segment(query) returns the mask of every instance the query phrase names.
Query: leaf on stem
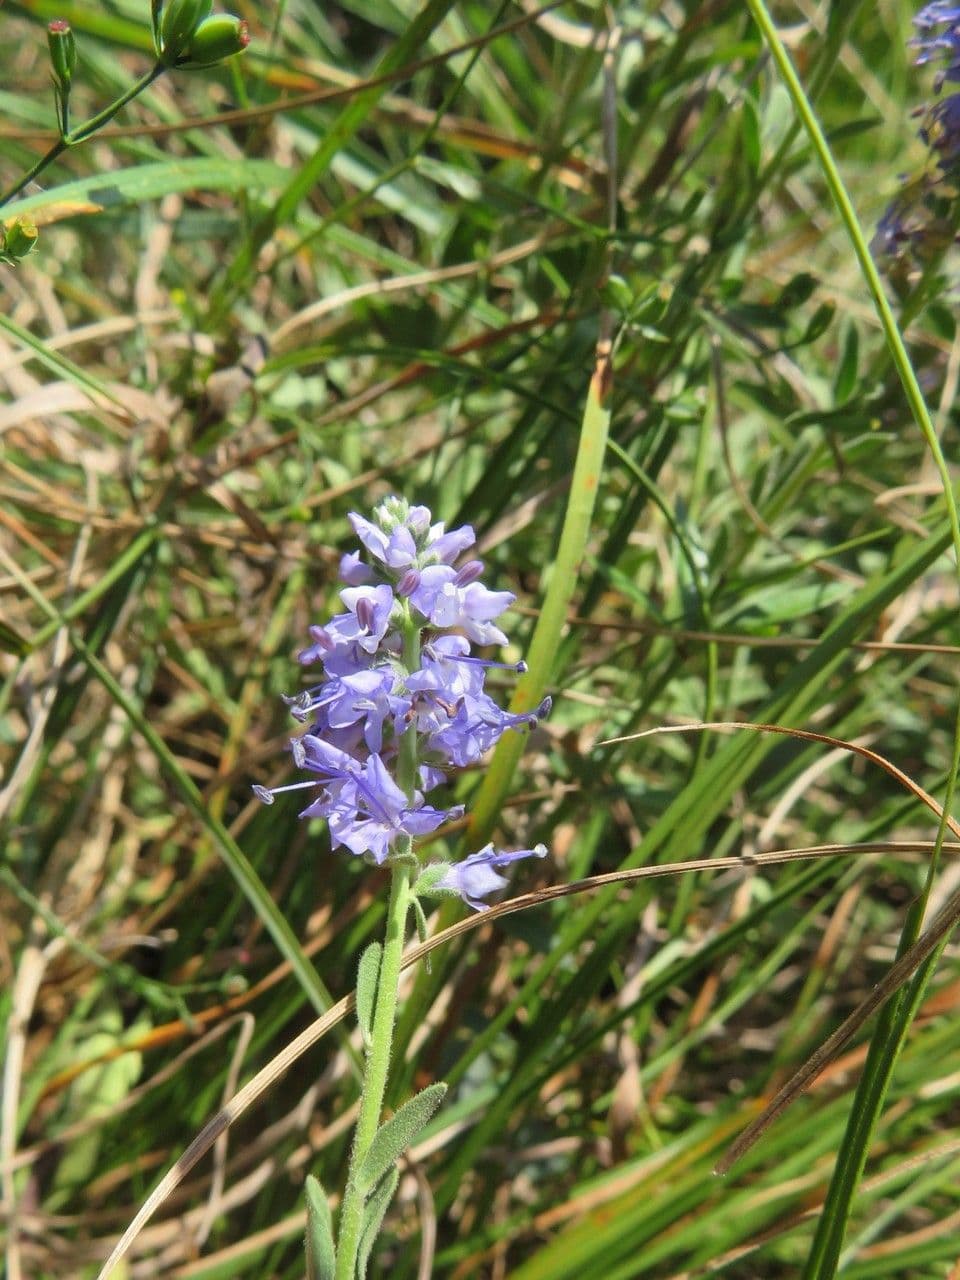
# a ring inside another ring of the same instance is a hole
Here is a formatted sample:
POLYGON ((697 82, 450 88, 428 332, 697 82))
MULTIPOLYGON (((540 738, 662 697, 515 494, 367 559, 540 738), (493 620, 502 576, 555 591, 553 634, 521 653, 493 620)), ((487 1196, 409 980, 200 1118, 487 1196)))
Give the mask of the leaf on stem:
POLYGON ((356 995, 357 1018, 364 1044, 368 1048, 372 1039, 373 1014, 379 975, 382 949, 379 942, 373 942, 362 953, 358 968, 356 995))
POLYGON ((435 1083, 408 1100, 377 1132, 361 1163, 357 1178, 358 1184, 365 1195, 376 1185, 398 1157, 412 1142, 428 1122, 440 1104, 447 1091, 447 1084, 435 1083))
MULTIPOLYGON (((421 944, 426 943, 428 935, 428 924, 424 910, 419 897, 414 897, 412 901, 418 937, 421 944)), ((432 972, 431 960, 428 954, 425 958, 425 969, 428 974, 432 972)))
POLYGON ((399 1172, 395 1164, 378 1185, 364 1208, 363 1222, 357 1262, 357 1280, 365 1280, 370 1255, 374 1244, 379 1234, 384 1217, 396 1191, 399 1180, 399 1172))
POLYGON ((327 1198, 319 1181, 312 1174, 306 1177, 305 1192, 307 1206, 306 1263, 307 1280, 333 1280, 335 1273, 335 1250, 333 1237, 332 1218, 327 1198))

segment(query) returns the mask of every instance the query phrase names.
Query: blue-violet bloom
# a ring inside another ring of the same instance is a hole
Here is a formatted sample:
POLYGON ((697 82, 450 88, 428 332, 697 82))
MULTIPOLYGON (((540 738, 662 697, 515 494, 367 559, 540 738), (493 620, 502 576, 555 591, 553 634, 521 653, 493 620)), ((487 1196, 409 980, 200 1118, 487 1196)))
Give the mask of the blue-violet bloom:
MULTIPOLYGON (((313 778, 280 788, 253 787, 259 799, 269 804, 278 793, 302 788, 312 793, 301 817, 326 819, 332 844, 379 864, 410 853, 411 842, 464 813, 461 805, 438 808, 426 803, 423 795, 446 781, 448 770, 477 763, 506 730, 529 730, 551 709, 547 698, 531 713, 512 715, 503 710, 484 690, 486 672, 494 666, 520 674, 526 665, 497 663, 472 654, 471 645, 506 644, 506 637, 494 622, 516 599, 511 592, 490 590, 480 582, 483 563, 473 558, 457 569, 454 562, 475 543, 471 526, 447 531, 443 523, 434 523, 428 509, 391 496, 377 507, 371 520, 352 512, 349 520, 363 547, 341 557, 343 609, 324 625, 309 627, 311 643, 298 654, 302 666, 321 665, 323 678, 287 702, 293 717, 308 730, 290 743, 294 761, 313 778)), ((507 883, 493 868, 530 856, 544 857, 546 848, 499 853, 491 845, 443 871, 437 890, 456 893, 477 910, 482 897, 507 883)))
POLYGON ((504 887, 509 882, 494 871, 493 867, 502 866, 527 857, 544 857, 548 852, 542 843, 532 849, 509 852, 497 852, 491 843, 458 863, 450 864, 436 884, 437 889, 456 893, 475 910, 484 910, 487 905, 480 898, 504 887))

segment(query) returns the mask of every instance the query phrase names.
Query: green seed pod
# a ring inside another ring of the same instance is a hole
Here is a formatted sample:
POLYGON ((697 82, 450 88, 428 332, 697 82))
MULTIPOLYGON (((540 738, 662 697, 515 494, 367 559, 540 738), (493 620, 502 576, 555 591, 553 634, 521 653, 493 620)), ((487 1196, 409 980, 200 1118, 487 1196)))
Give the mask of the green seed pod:
POLYGON ((175 66, 185 54, 185 50, 198 28, 211 13, 212 0, 171 0, 170 4, 163 10, 160 27, 161 44, 160 59, 168 67, 175 66))
POLYGON ((21 215, 4 224, 0 224, 0 260, 13 264, 22 260, 34 249, 38 238, 37 228, 29 217, 21 215))
POLYGON ((68 22, 61 18, 48 23, 48 46, 55 79, 62 90, 68 91, 77 63, 77 52, 75 38, 68 22))
POLYGON ((200 24, 186 48, 183 61, 178 62, 178 67, 188 69, 210 67, 244 50, 250 41, 246 22, 233 15, 217 14, 207 18, 200 24))

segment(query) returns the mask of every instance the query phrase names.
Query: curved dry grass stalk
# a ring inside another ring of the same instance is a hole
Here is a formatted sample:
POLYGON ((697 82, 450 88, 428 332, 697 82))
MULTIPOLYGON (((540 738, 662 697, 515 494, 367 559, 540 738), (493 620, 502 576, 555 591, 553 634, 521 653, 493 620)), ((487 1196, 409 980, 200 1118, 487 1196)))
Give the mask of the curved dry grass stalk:
MULTIPOLYGON (((852 845, 824 845, 754 854, 748 858, 734 857, 703 858, 666 865, 648 866, 594 876, 568 884, 552 886, 513 898, 462 920, 408 951, 401 965, 405 971, 444 944, 494 920, 562 898, 612 885, 699 872, 754 868, 829 857, 842 857, 884 853, 928 853, 932 847, 929 841, 875 842, 852 845)), ((107 1280, 153 1214, 226 1131, 304 1055, 355 1008, 354 993, 349 993, 313 1022, 240 1090, 201 1130, 142 1205, 101 1269, 96 1280, 107 1280)), ((960 854, 960 842, 943 845, 945 850, 960 854)))
MULTIPOLYGON (((870 1016, 883 1005, 930 955, 960 921, 960 889, 950 895, 929 926, 892 966, 872 991, 781 1088, 758 1116, 743 1131, 717 1164, 715 1173, 725 1175, 799 1095, 803 1093, 870 1016)), ((856 754, 877 765, 900 783, 936 815, 943 826, 960 838, 960 824, 944 811, 934 798, 891 761, 869 748, 821 733, 773 724, 719 721, 660 727, 609 740, 602 744, 629 741, 665 733, 696 732, 709 729, 766 732, 824 744, 856 754)))
MULTIPOLYGON (((795 1230, 800 1225, 817 1220, 823 1209, 824 1197, 819 1195, 816 1203, 798 1212, 792 1213, 776 1224, 759 1232, 747 1242, 729 1250, 701 1267, 672 1274, 667 1280, 698 1280, 724 1272, 734 1263, 755 1254, 767 1243, 795 1230)), ((947 1161, 960 1153, 960 1139, 952 1139, 917 1155, 911 1156, 864 1180, 862 1184, 864 1191, 873 1191, 902 1182, 908 1174, 940 1161, 947 1161)), ((931 1232, 941 1233, 955 1225, 957 1214, 908 1235, 898 1237, 898 1245, 906 1238, 917 1239, 929 1238, 931 1232)), ((866 1250, 863 1256, 870 1256, 875 1250, 866 1250)), ((811 1176, 820 1177, 820 1171, 814 1170, 811 1176)))

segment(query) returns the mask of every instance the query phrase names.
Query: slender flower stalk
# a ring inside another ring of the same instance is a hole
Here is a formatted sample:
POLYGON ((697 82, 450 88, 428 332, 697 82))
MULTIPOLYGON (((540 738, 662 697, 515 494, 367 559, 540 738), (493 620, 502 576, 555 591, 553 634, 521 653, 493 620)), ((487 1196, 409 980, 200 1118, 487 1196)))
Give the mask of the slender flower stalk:
POLYGON ((158 0, 153 0, 151 12, 156 59, 150 70, 107 106, 78 126, 70 128, 69 98, 77 66, 77 51, 69 23, 57 18, 48 25, 48 43, 60 137, 21 178, 0 195, 0 208, 10 202, 67 150, 92 136, 115 117, 121 109, 142 93, 168 69, 201 69, 214 66, 246 48, 249 42, 246 23, 234 15, 211 13, 212 0, 172 0, 165 6, 158 0))
POLYGON ((495 621, 515 599, 511 593, 491 591, 480 582, 484 565, 474 558, 455 568, 454 564, 475 542, 470 526, 448 531, 425 509, 393 496, 379 505, 370 520, 354 512, 349 519, 363 547, 341 558, 343 612, 310 631, 310 644, 298 655, 303 666, 321 665, 323 678, 287 702, 293 718, 307 729, 290 743, 294 763, 311 778, 271 789, 256 784, 253 791, 267 805, 287 790, 306 790, 308 800, 300 816, 325 819, 332 844, 392 872, 384 945, 372 944, 361 960, 357 1007, 367 1053, 359 1114, 340 1213, 337 1245, 327 1218, 308 1210, 310 1280, 356 1280, 393 1192, 396 1158, 427 1121, 445 1088, 437 1084, 411 1100, 384 1125, 380 1124, 390 1065, 402 955, 411 909, 423 931, 423 897, 455 896, 477 911, 486 908, 485 898, 508 883, 494 868, 547 853, 544 846, 504 853, 490 845, 457 863, 421 863, 414 842, 463 813, 463 805, 433 806, 424 796, 446 782, 450 771, 477 763, 505 732, 530 730, 551 709, 548 697, 531 713, 510 715, 484 689, 490 667, 522 672, 526 665, 492 662, 471 652, 471 647, 507 643, 495 621))
POLYGON ((366 1194, 357 1174, 377 1134, 387 1084, 396 1014, 402 956, 406 935, 406 923, 411 901, 411 867, 400 861, 393 869, 385 938, 377 985, 377 998, 362 1090, 360 1108, 340 1215, 335 1280, 354 1280, 363 1222, 366 1194))

